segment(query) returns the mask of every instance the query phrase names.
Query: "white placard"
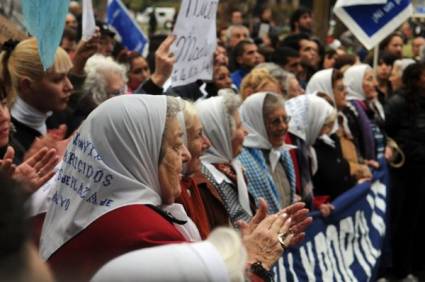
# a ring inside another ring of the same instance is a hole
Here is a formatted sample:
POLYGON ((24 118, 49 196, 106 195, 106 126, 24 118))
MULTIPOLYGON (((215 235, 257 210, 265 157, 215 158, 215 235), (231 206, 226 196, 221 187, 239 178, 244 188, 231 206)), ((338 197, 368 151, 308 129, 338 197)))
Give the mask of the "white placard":
POLYGON ((212 80, 213 70, 213 57, 216 46, 216 17, 219 0, 182 0, 180 11, 172 34, 176 35, 176 39, 171 48, 176 57, 176 62, 173 68, 171 85, 174 87, 191 83, 199 79, 208 80, 212 80))

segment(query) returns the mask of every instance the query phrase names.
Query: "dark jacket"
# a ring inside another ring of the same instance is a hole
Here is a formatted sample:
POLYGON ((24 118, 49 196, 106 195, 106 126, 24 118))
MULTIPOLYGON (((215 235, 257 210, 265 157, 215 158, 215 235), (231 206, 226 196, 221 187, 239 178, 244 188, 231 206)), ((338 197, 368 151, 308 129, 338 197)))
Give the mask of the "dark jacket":
POLYGON ((315 196, 327 195, 332 200, 352 187, 356 184, 356 180, 351 176, 349 163, 343 158, 341 149, 338 137, 332 134, 331 139, 334 141, 335 147, 325 143, 321 138, 317 140, 314 146, 316 152, 318 163, 318 169, 316 173, 313 177, 314 191, 315 196))
POLYGON ((421 165, 425 165, 425 97, 420 97, 415 104, 415 109, 409 108, 405 94, 396 94, 388 100, 385 106, 386 122, 386 131, 387 135, 395 140, 403 151, 406 157, 406 163, 421 165))

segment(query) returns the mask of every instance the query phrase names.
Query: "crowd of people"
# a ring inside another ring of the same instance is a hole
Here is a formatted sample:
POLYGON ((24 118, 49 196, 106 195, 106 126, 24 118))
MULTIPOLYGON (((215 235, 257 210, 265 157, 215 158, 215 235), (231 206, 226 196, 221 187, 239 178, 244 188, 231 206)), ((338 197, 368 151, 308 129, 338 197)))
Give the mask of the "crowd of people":
POLYGON ((274 22, 271 8, 265 7, 254 24, 246 25, 242 11, 232 11, 231 23, 218 31, 212 79, 175 87, 167 87, 176 58, 169 49, 175 40, 173 35, 152 38, 148 58, 122 47, 107 24, 98 21, 95 35, 87 41, 81 40, 81 10, 73 1, 53 66, 44 71, 40 60, 36 38, 4 42, 0 56, 0 169, 2 206, 0 224, 0 278, 16 281, 117 281, 126 276, 129 280, 234 281, 273 281, 273 267, 288 248, 297 248, 312 220, 308 212, 317 209, 324 218, 333 215, 333 200, 359 183, 370 181, 375 170, 390 164, 390 224, 387 232, 391 241, 392 263, 380 267, 394 279, 422 277, 425 265, 425 244, 420 231, 424 217, 425 153, 425 64, 422 59, 425 34, 413 32, 408 22, 381 43, 377 68, 372 68, 373 56, 349 47, 341 37, 340 44, 326 45, 314 35, 311 11, 301 7, 291 15, 290 33, 283 36, 274 22))

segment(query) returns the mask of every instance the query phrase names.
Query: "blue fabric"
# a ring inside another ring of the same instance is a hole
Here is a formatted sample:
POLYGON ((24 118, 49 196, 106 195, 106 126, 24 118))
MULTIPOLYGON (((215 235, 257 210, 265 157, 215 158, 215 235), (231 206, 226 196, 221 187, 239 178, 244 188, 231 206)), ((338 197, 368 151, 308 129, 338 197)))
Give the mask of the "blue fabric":
POLYGON ((400 13, 406 9, 412 2, 409 0, 388 0, 386 4, 368 5, 361 5, 346 7, 343 8, 350 16, 362 29, 369 37, 371 37, 382 29, 392 20, 400 13), (390 10, 389 7, 393 7, 390 10))
POLYGON ((276 281, 375 281, 379 270, 381 260, 386 253, 387 233, 389 215, 388 170, 384 162, 381 162, 381 169, 374 172, 373 182, 368 181, 357 185, 335 199, 332 203, 335 209, 328 218, 323 218, 318 211, 312 212, 313 222, 306 231, 305 239, 301 244, 289 249, 284 253, 283 258, 278 261, 278 265, 273 269, 276 273, 276 281))
MULTIPOLYGON (((256 200, 260 197, 263 197, 266 201, 268 205, 268 213, 276 213, 282 208, 280 199, 281 197, 267 165, 261 149, 258 149, 245 147, 242 151, 238 158, 241 162, 244 168, 244 172, 247 179, 248 188, 249 192, 253 195, 256 200)), ((282 153, 280 161, 285 170, 289 182, 291 187, 291 202, 294 202, 295 188, 296 182, 295 173, 290 155, 288 151, 282 151, 282 153)))
POLYGON ((239 89, 243 78, 250 72, 243 69, 238 69, 231 74, 231 78, 233 82, 237 87, 239 89))
POLYGON ((108 3, 107 12, 107 23, 114 27, 119 34, 121 38, 121 43, 130 50, 137 52, 142 54, 147 43, 148 43, 148 39, 136 22, 132 18, 127 10, 120 0, 113 0, 108 3))
POLYGON ((25 25, 29 33, 38 39, 37 40, 38 47, 40 58, 45 71, 46 70, 53 65, 55 58, 56 52, 61 40, 65 24, 66 13, 68 12, 69 0, 22 0, 22 7, 25 25))

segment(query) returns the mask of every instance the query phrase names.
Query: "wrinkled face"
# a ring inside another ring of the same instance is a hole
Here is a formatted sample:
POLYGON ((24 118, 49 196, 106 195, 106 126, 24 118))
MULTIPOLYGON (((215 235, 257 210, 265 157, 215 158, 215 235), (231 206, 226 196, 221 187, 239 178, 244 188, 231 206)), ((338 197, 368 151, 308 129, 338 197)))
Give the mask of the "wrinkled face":
POLYGON ((340 80, 336 80, 334 85, 333 90, 335 101, 336 106, 339 111, 347 106, 347 102, 346 98, 347 94, 346 88, 343 82, 343 79, 338 79, 340 80))
POLYGON ((303 70, 302 66, 301 65, 301 58, 299 57, 289 57, 286 65, 283 66, 283 68, 298 77, 302 74, 303 70))
POLYGON ((241 152, 243 147, 243 142, 245 137, 247 133, 245 129, 242 125, 239 112, 237 110, 233 116, 233 117, 235 124, 235 128, 233 132, 233 136, 231 141, 233 158, 237 157, 241 152))
POLYGON ((105 74, 105 79, 107 82, 106 89, 105 89, 107 94, 106 97, 109 98, 127 93, 127 87, 123 77, 118 73, 113 72, 109 72, 105 74))
POLYGON ((283 106, 279 102, 273 110, 265 115, 264 118, 265 125, 269 141, 272 145, 275 148, 279 147, 283 145, 283 140, 288 128, 289 118, 286 113, 283 106))
POLYGON ((392 69, 391 76, 390 74, 389 81, 391 82, 392 88, 395 91, 399 90, 401 88, 402 84, 402 80, 400 74, 400 69, 396 64, 392 69))
POLYGON ((213 81, 215 85, 217 88, 218 89, 230 88, 232 83, 231 76, 230 78, 230 73, 227 67, 225 66, 220 66, 215 68, 214 67, 213 81))
POLYGON ((368 69, 365 73, 363 78, 363 82, 362 85, 365 96, 367 100, 371 100, 377 97, 377 93, 376 89, 377 83, 374 73, 372 69, 368 69))
POLYGON ((240 41, 245 40, 249 38, 249 31, 246 27, 240 26, 232 28, 232 31, 228 44, 232 48, 236 46, 240 41))
POLYGON ((320 135, 327 135, 331 133, 334 127, 334 123, 333 122, 331 123, 324 124, 322 128, 321 127, 320 135))
POLYGON ((50 112, 48 111, 60 112, 65 110, 68 104, 71 94, 73 87, 68 77, 68 73, 58 73, 50 71, 44 75, 42 80, 32 82, 32 91, 37 94, 32 96, 30 104, 42 112, 45 113, 50 112))
POLYGON ((176 198, 180 195, 181 191, 180 183, 182 170, 182 163, 190 160, 190 155, 183 143, 182 136, 183 134, 179 126, 177 118, 167 119, 167 130, 164 137, 165 139, 162 144, 163 148, 164 156, 159 165, 158 171, 159 175, 159 182, 161 189, 161 196, 163 204, 170 204, 174 203, 176 198))
POLYGON ((387 52, 390 54, 394 55, 399 58, 402 58, 402 51, 404 43, 401 37, 397 36, 394 36, 390 41, 388 45, 385 50, 387 52))
POLYGON ((238 63, 242 66, 249 67, 247 68, 252 68, 260 63, 260 54, 258 53, 258 49, 256 45, 254 44, 246 44, 244 47, 244 51, 242 55, 237 58, 238 63))
POLYGON ((148 64, 146 60, 142 57, 137 57, 132 61, 129 73, 128 72, 128 76, 129 82, 128 83, 130 88, 134 90, 136 90, 139 86, 143 82, 150 77, 150 69, 148 64))
MULTIPOLYGON (((7 105, 7 101, 8 100, 4 99, 1 101, 0 108, 0 147, 3 147, 7 145, 9 141, 10 127, 11 124, 10 119, 10 115, 9 110, 7 105)), ((4 156, 0 156, 1 159, 4 156)))
POLYGON ((420 50, 421 46, 425 45, 425 38, 423 37, 418 37, 414 39, 413 39, 411 44, 412 48, 412 51, 413 57, 418 57, 420 54, 420 50))
POLYGON ((304 94, 304 90, 300 85, 298 79, 297 79, 294 77, 288 79, 288 87, 287 91, 288 99, 293 98, 297 96, 302 95, 304 94))
POLYGON ((188 173, 192 173, 196 172, 200 170, 200 156, 211 146, 210 142, 207 137, 203 134, 203 130, 201 122, 199 117, 195 116, 193 122, 193 126, 187 130, 188 148, 191 155, 191 159, 188 164, 188 173))
POLYGON ((314 41, 310 40, 306 40, 304 39, 300 41, 300 54, 301 62, 305 64, 310 66, 317 67, 318 62, 319 63, 318 48, 317 44, 314 41))

